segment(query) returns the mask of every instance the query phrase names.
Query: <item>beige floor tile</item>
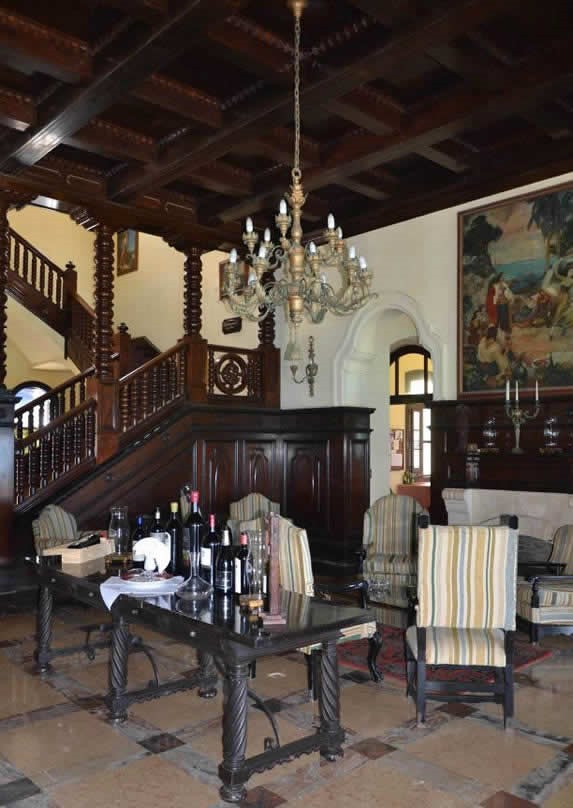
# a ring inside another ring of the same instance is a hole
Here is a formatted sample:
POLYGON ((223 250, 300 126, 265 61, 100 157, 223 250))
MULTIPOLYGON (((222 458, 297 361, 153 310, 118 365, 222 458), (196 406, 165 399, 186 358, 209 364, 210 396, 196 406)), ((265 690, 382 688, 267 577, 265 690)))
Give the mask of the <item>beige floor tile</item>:
POLYGON ((135 761, 127 764, 54 789, 50 795, 59 808, 156 808, 163 805, 173 808, 205 808, 219 802, 217 788, 202 783, 174 765, 157 757, 152 757, 135 761))
MULTIPOLYGON (((515 716, 518 721, 528 727, 544 732, 573 737, 573 696, 565 695, 532 687, 526 687, 515 690, 515 716)), ((501 707, 490 703, 481 705, 482 711, 501 717, 501 707)), ((568 674, 571 678, 571 668, 568 674)))
POLYGON ((7 640, 20 640, 24 637, 34 633, 35 631, 35 619, 34 615, 27 613, 28 614, 4 615, 0 620, 0 641, 7 640))
POLYGON ((260 696, 266 698, 274 697, 279 698, 296 691, 307 689, 307 671, 306 664, 293 661, 283 656, 274 656, 261 659, 257 661, 255 679, 250 681, 249 686, 260 696))
POLYGON ((2 695, 0 702, 0 719, 65 702, 66 698, 60 694, 54 689, 37 678, 30 676, 14 665, 0 665, 0 688, 2 695))
POLYGON ((141 752, 141 747, 106 724, 85 712, 78 712, 63 717, 42 721, 0 733, 0 754, 26 775, 33 778, 34 773, 75 766, 87 760, 92 762, 97 759, 101 759, 102 764, 120 760, 141 752))
MULTIPOLYGON (((415 708, 411 699, 406 698, 403 690, 386 689, 355 685, 341 690, 340 708, 341 712, 341 723, 345 727, 363 735, 378 735, 389 729, 405 722, 415 717, 415 708)), ((318 703, 310 702, 301 709, 318 715, 318 703)))
MULTIPOLYGON (((93 663, 86 664, 81 667, 73 667, 68 670, 69 675, 73 677, 79 683, 100 693, 108 690, 108 654, 106 652, 97 656, 93 663)), ((145 655, 139 653, 130 655, 128 662, 128 688, 146 686, 149 681, 153 679, 153 671, 149 661, 145 655)), ((174 666, 156 659, 159 672, 160 682, 168 681, 176 676, 180 666, 174 666)))
POLYGON ((470 804, 453 794, 432 788, 422 781, 413 780, 389 768, 382 768, 376 761, 369 761, 359 768, 336 780, 312 794, 305 795, 292 802, 292 806, 303 806, 307 808, 346 808, 355 804, 384 806, 384 808, 445 808, 466 808, 470 804))
POLYGON ((545 808, 571 808, 573 805, 573 783, 571 783, 553 795, 544 803, 545 808))
POLYGON ((199 698, 196 691, 176 694, 142 704, 134 705, 130 710, 130 715, 142 719, 163 731, 174 731, 181 728, 190 726, 222 716, 222 696, 220 687, 216 698, 210 699, 199 698))
POLYGON ((451 721, 431 734, 409 745, 407 752, 469 778, 474 778, 485 784, 509 791, 515 782, 521 779, 533 769, 542 766, 554 756, 554 750, 526 739, 510 731, 481 726, 476 722, 469 719, 451 721))

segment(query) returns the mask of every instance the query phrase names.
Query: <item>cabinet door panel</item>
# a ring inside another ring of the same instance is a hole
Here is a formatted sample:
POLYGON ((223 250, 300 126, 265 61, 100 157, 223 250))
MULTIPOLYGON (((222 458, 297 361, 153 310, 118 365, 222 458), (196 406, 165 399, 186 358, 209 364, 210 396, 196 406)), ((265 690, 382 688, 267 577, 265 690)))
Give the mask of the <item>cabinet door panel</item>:
POLYGON ((347 515, 345 529, 345 535, 350 539, 358 539, 357 544, 361 542, 363 526, 364 513, 369 506, 370 499, 369 495, 370 483, 369 452, 369 439, 349 438, 347 445, 347 458, 348 468, 344 488, 344 496, 347 509, 347 515))
POLYGON ((238 479, 238 440, 212 440, 208 439, 203 442, 203 453, 202 474, 204 491, 201 491, 202 513, 211 512, 227 515, 230 502, 237 499, 238 479))
POLYGON ((273 500, 277 500, 276 481, 276 442, 272 440, 262 440, 260 441, 245 441, 245 460, 240 487, 244 494, 251 492, 260 493, 273 500))
POLYGON ((285 489, 284 502, 286 515, 293 519, 295 523, 318 535, 327 523, 328 505, 328 441, 287 441, 285 443, 285 489))

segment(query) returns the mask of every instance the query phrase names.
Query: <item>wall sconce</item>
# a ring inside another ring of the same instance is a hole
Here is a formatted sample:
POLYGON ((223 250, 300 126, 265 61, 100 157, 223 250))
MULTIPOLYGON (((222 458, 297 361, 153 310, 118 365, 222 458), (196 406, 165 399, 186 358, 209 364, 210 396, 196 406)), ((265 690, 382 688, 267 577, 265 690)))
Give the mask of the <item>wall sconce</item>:
MULTIPOLYGON (((315 381, 318 371, 318 366, 315 362, 314 339, 311 335, 309 338, 308 359, 308 363, 305 369, 305 374, 301 379, 297 379, 296 375, 298 368, 298 364, 291 364, 290 367, 293 381, 297 384, 307 382, 309 387, 309 396, 314 397, 314 387, 315 381)), ((298 356, 291 355, 291 359, 298 359, 298 356)), ((302 360, 302 355, 300 357, 302 360)))

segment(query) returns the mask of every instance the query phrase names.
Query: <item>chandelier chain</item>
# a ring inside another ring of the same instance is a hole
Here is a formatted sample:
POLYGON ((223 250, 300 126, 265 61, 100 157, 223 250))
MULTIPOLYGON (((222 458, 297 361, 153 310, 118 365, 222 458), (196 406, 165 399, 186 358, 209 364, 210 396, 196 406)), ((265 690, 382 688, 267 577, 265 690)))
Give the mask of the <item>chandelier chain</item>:
POLYGON ((300 121, 300 52, 301 30, 301 22, 300 17, 295 17, 294 26, 294 163, 292 171, 292 175, 300 178, 301 174, 300 167, 300 130, 301 126, 300 121))

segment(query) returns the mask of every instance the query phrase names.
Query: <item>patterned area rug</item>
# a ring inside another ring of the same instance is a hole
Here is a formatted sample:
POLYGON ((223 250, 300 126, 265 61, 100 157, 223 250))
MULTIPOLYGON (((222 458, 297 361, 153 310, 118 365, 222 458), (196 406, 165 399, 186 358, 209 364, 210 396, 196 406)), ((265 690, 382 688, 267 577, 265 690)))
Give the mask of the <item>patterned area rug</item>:
MULTIPOLYGON (((404 646, 404 633, 402 629, 379 624, 378 628, 383 637, 383 645, 377 660, 377 665, 386 677, 406 682, 404 646)), ((358 640, 338 644, 338 658, 340 665, 368 673, 367 661, 368 645, 367 640, 358 640)), ((438 668, 428 665, 427 674, 429 679, 454 681, 458 679, 462 681, 487 682, 493 679, 488 669, 475 668, 469 678, 467 669, 454 667, 438 668)), ((551 656, 553 652, 531 644, 525 639, 516 638, 514 649, 514 670, 521 670, 551 656)))

